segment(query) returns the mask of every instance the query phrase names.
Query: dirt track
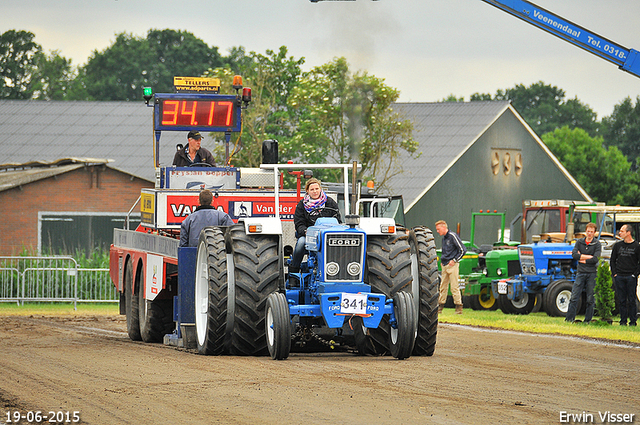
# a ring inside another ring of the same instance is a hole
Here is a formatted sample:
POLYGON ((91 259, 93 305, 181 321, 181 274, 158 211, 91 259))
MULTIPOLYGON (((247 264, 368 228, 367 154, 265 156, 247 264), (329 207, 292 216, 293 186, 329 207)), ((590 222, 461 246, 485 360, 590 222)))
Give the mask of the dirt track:
POLYGON ((97 424, 197 424, 214 423, 289 424, 312 423, 391 424, 560 424, 560 412, 593 414, 593 423, 602 423, 597 412, 634 414, 635 423, 640 423, 640 380, 640 347, 601 344, 579 339, 482 330, 452 325, 440 324, 435 356, 397 361, 391 357, 373 358, 341 353, 317 354, 292 354, 288 360, 276 362, 269 358, 207 357, 161 345, 131 342, 127 337, 124 318, 120 316, 67 318, 0 317, 0 391, 1 421, 6 421, 8 411, 79 411, 82 423, 97 424))

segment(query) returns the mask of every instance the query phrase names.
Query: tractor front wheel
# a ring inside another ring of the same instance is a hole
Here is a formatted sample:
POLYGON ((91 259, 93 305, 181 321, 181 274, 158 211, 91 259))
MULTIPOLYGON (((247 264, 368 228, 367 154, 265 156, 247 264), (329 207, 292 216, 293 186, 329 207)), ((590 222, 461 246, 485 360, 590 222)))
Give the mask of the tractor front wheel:
MULTIPOLYGON (((381 236, 371 236, 367 238, 366 267, 366 280, 371 286, 372 292, 383 293, 388 298, 392 298, 397 292, 404 291, 408 292, 412 291, 411 282, 412 282, 410 248, 408 241, 408 235, 403 231, 391 235, 381 236)), ((360 340, 361 335, 356 334, 357 338, 357 347, 361 354, 374 355, 382 355, 390 353, 388 344, 390 328, 388 318, 385 314, 378 328, 369 328, 365 336, 369 341, 360 340)))
POLYGON ((495 310, 499 307, 496 299, 495 299, 491 290, 490 286, 482 286, 478 295, 474 295, 470 296, 471 305, 471 309, 480 311, 485 310, 495 310))
MULTIPOLYGON (((568 310, 571 297, 571 292, 573 284, 567 280, 558 280, 553 282, 549 285, 544 293, 543 300, 543 306, 548 315, 552 317, 565 317, 568 310)), ((582 301, 582 297, 579 297, 576 311, 580 311, 582 301)))
POLYGON ((516 300, 512 300, 508 299, 506 295, 500 295, 498 302, 501 304, 499 306, 503 313, 508 314, 527 314, 531 313, 534 307, 536 298, 533 294, 525 293, 520 298, 516 300))
POLYGON ((403 360, 411 356, 414 346, 417 329, 417 321, 415 316, 412 295, 407 292, 398 292, 393 296, 394 312, 396 319, 396 327, 390 327, 389 338, 389 345, 392 356, 399 360, 403 360))
POLYGON ((278 292, 268 295, 266 306, 265 329, 267 346, 272 359, 277 360, 281 360, 286 359, 289 355, 291 347, 291 326, 289 305, 284 294, 278 292))

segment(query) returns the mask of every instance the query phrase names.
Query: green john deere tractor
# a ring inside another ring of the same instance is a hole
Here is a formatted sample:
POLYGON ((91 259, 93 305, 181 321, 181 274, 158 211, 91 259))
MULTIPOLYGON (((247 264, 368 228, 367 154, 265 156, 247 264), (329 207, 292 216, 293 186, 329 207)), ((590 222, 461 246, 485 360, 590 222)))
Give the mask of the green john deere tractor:
MULTIPOLYGON (((502 212, 472 212, 470 241, 462 241, 468 249, 460 263, 459 283, 464 305, 475 310, 494 310, 498 308, 496 301, 491 292, 491 280, 509 277, 520 273, 520 265, 517 251, 515 247, 520 243, 515 241, 505 242, 506 213, 502 212), (491 244, 476 245, 475 240, 477 217, 500 217, 501 221, 499 240, 491 244)), ((449 295, 446 307, 453 307, 453 302, 449 295)), ((440 250, 438 250, 438 267, 441 271, 440 258, 440 250)))

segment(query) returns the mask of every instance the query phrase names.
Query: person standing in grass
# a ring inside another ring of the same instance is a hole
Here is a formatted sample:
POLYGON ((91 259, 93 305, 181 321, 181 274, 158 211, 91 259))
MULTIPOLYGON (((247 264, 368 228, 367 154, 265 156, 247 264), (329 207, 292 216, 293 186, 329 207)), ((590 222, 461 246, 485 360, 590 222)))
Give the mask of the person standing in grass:
POLYGON ((566 315, 565 321, 574 323, 577 310, 578 299, 582 296, 583 289, 586 292, 586 300, 587 304, 584 322, 589 323, 593 317, 595 305, 595 299, 594 292, 597 273, 598 258, 601 253, 601 245, 598 239, 594 238, 597 226, 593 223, 587 223, 585 232, 586 237, 575 242, 572 255, 574 260, 578 261, 576 278, 573 284, 570 301, 566 315))
POLYGON ((444 220, 440 220, 435 223, 437 233, 443 237, 442 243, 441 264, 441 279, 439 301, 439 312, 442 312, 445 304, 449 287, 450 285, 452 296, 454 301, 456 314, 462 314, 463 308, 463 304, 458 280, 459 278, 459 263, 466 252, 466 248, 457 234, 449 230, 447 224, 444 220))
POLYGON ((620 325, 626 326, 628 320, 630 326, 637 326, 637 307, 636 300, 637 280, 640 270, 640 244, 633 238, 631 225, 625 224, 620 228, 619 233, 622 240, 616 243, 612 250, 610 262, 611 271, 619 301, 620 319, 620 325))

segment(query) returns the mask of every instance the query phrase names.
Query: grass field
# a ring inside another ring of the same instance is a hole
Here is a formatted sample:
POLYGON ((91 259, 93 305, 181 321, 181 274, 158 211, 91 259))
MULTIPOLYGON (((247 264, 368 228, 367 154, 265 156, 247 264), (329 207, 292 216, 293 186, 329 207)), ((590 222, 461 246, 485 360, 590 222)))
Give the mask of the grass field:
POLYGON ((40 303, 26 303, 20 306, 15 303, 0 303, 0 316, 10 316, 15 315, 28 316, 33 315, 56 316, 67 316, 114 315, 119 315, 119 307, 118 303, 77 303, 77 310, 74 310, 73 303, 52 303, 42 302, 40 303))
MULTIPOLYGON (((455 314, 453 309, 445 309, 439 316, 439 322, 483 327, 537 333, 565 335, 606 340, 614 342, 628 342, 640 344, 640 328, 619 326, 617 320, 611 325, 595 320, 590 324, 577 323, 573 324, 563 322, 565 318, 557 317, 550 317, 545 313, 535 313, 527 315, 506 315, 499 311, 474 311, 466 308, 462 315, 455 314)), ((119 307, 117 303, 78 303, 75 311, 72 303, 31 303, 20 306, 14 303, 0 303, 0 316, 21 315, 28 316, 32 315, 45 316, 74 316, 119 315, 119 307)), ((584 319, 580 315, 577 319, 584 319)))
MULTIPOLYGON (((453 309, 444 309, 439 318, 440 323, 452 323, 498 329, 503 329, 537 333, 566 335, 615 341, 630 342, 640 344, 640 327, 620 326, 617 319, 611 325, 594 318, 590 324, 578 323, 566 323, 563 317, 551 317, 543 312, 534 313, 527 315, 507 315, 499 311, 474 311, 466 308, 462 315, 455 314, 453 309)), ((584 316, 579 316, 575 319, 582 320, 584 316)))

